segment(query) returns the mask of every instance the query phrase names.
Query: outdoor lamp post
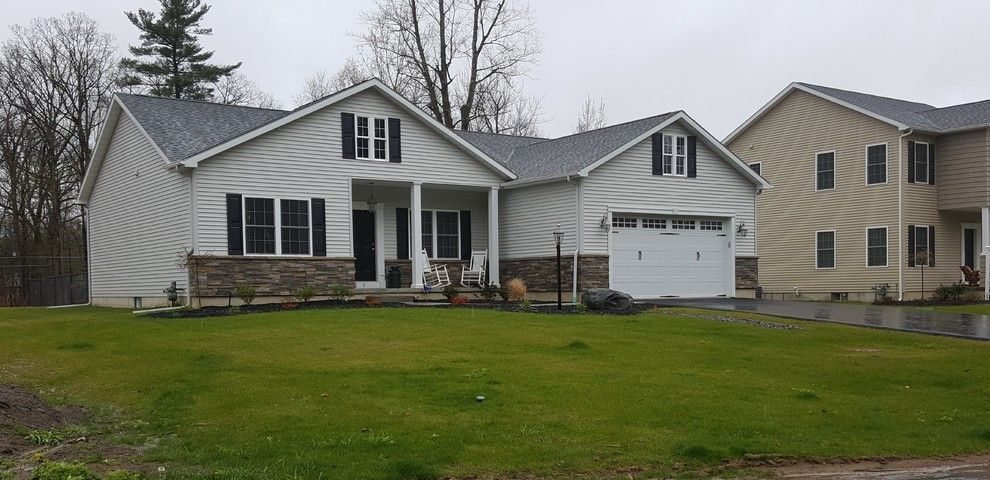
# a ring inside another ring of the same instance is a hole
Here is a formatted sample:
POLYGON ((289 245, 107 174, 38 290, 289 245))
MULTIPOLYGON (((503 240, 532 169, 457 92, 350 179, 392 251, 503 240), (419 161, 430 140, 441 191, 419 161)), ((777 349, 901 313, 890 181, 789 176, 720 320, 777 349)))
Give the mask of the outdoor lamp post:
POLYGON ((554 239, 556 246, 557 268, 557 309, 562 310, 562 282, 561 259, 561 245, 564 233, 560 228, 560 224, 558 222, 554 231, 553 230, 554 239))

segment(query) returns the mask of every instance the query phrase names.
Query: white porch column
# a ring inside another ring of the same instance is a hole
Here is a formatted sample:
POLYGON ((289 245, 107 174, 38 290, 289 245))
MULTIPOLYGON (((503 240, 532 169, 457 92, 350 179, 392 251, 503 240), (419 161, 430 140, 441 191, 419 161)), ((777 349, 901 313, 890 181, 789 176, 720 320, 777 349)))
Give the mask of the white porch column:
POLYGON ((423 288, 423 278, 422 274, 424 266, 420 264, 420 253, 422 249, 422 216, 421 193, 422 185, 418 182, 412 183, 410 203, 411 227, 412 240, 410 246, 410 254, 412 274, 411 288, 423 288))
POLYGON ((500 284, 499 277, 499 209, 498 187, 491 187, 488 196, 488 271, 489 281, 497 285, 500 284))
POLYGON ((981 230, 981 251, 980 255, 983 261, 982 264, 981 280, 983 281, 985 300, 990 300, 990 279, 987 278, 988 273, 990 273, 990 207, 982 207, 981 211, 982 215, 981 230))

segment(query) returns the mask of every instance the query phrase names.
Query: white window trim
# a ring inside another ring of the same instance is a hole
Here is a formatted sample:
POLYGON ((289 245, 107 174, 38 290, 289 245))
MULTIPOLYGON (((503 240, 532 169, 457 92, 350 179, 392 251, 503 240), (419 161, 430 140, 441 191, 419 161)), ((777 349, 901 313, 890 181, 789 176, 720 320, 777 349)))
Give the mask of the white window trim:
POLYGON ((865 262, 866 268, 887 268, 889 265, 890 241, 889 230, 888 226, 885 225, 881 226, 870 226, 865 228, 865 249, 866 257, 865 262), (881 229, 881 228, 885 230, 885 250, 884 265, 869 265, 869 251, 870 247, 869 242, 869 230, 881 229))
POLYGON ((661 133, 662 137, 661 146, 661 171, 664 176, 670 176, 686 178, 688 167, 688 136, 671 133, 661 133), (664 166, 663 157, 668 156, 663 150, 663 137, 671 137, 671 172, 669 173, 663 170, 664 166), (677 141, 679 137, 684 140, 684 155, 677 154, 677 141), (678 159, 683 160, 683 174, 677 174, 678 159))
POLYGON ((430 213, 431 217, 431 251, 434 253, 429 257, 431 260, 450 261, 461 260, 460 256, 464 252, 461 252, 461 224, 460 211, 456 210, 436 209, 420 209, 424 213, 430 213), (455 213, 457 220, 457 247, 458 257, 437 257, 438 248, 437 247, 437 212, 442 212, 455 213))
POLYGON ((253 256, 264 257, 268 256, 293 257, 313 257, 313 220, 311 199, 307 198, 293 197, 283 197, 271 196, 260 194, 242 194, 242 203, 241 207, 242 219, 242 251, 245 256, 253 256), (263 253, 248 253, 247 248, 247 239, 246 230, 248 226, 246 215, 246 198, 270 199, 274 200, 275 254, 263 253), (294 200, 306 202, 309 222, 309 252, 306 254, 283 254, 281 242, 282 231, 281 218, 281 200, 294 200))
POLYGON ((367 115, 354 114, 354 126, 355 158, 361 160, 369 160, 381 162, 389 162, 390 151, 389 144, 389 125, 388 118, 384 117, 379 117, 367 115), (374 158, 374 140, 376 139, 374 129, 374 124, 375 120, 383 120, 385 123, 385 158, 381 159, 374 158), (363 157, 358 154, 358 147, 357 143, 359 138, 368 138, 368 156, 363 157), (368 118, 368 137, 358 135, 358 118, 368 118))
POLYGON ((888 145, 885 141, 880 143, 869 144, 864 147, 864 169, 865 177, 864 182, 867 187, 873 186, 884 185, 888 183, 890 177, 889 166, 889 150, 888 145), (885 182, 869 183, 869 149, 876 146, 880 146, 884 146, 884 160, 885 182))
MULTIPOLYGON (((914 225, 915 245, 914 251, 908 253, 911 257, 915 256, 918 249, 918 228, 925 228, 925 236, 924 234, 926 249, 924 250, 930 252, 929 237, 930 239, 930 230, 934 227, 931 225, 914 225)), ((915 264, 912 268, 929 268, 930 261, 924 264, 925 265, 921 265, 915 260, 915 264)))
POLYGON ((836 269, 837 263, 837 235, 836 230, 821 230, 815 231, 815 238, 814 243, 815 245, 813 261, 814 261, 816 270, 832 270, 836 269), (818 234, 830 232, 833 234, 833 245, 832 249, 833 255, 833 267, 818 267, 818 253, 819 249, 818 240, 818 234))
POLYGON ((914 171, 915 182, 909 182, 916 185, 929 185, 929 169, 930 171, 929 163, 931 159, 930 150, 932 142, 914 141, 915 145, 913 155, 914 153, 914 161, 911 167, 914 171), (917 151, 918 145, 925 145, 927 157, 926 156, 925 181, 918 181, 917 168, 918 160, 917 151))
POLYGON ((816 192, 823 191, 832 191, 836 189, 837 185, 837 168, 838 158, 835 150, 816 152, 813 159, 814 163, 814 186, 816 192), (818 188, 818 155, 827 154, 829 153, 833 154, 833 169, 832 167, 833 185, 831 188, 826 188, 822 189, 818 188))
POLYGON ((763 176, 762 167, 762 161, 757 161, 759 162, 752 162, 747 164, 748 167, 756 173, 761 176, 763 176), (756 172, 752 167, 756 165, 759 165, 759 172, 756 172))

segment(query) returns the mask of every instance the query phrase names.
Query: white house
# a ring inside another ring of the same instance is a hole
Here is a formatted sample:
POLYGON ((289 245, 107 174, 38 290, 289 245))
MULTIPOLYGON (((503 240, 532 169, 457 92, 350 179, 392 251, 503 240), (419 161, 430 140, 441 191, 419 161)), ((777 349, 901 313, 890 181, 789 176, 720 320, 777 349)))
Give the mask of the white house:
POLYGON ((91 302, 98 305, 147 307, 164 303, 162 289, 173 281, 202 304, 225 302, 236 284, 252 284, 269 300, 289 295, 305 284, 324 292, 329 284, 349 284, 370 292, 390 287, 421 289, 423 264, 416 252, 426 249, 432 263, 446 263, 455 281, 472 250, 487 250, 491 281, 522 277, 533 291, 556 291, 554 230, 558 223, 563 231, 564 291, 610 286, 638 297, 749 295, 756 286, 755 195, 769 185, 681 110, 557 139, 519 137, 449 130, 378 80, 369 80, 289 112, 135 95, 115 96, 78 198, 88 211, 91 302))

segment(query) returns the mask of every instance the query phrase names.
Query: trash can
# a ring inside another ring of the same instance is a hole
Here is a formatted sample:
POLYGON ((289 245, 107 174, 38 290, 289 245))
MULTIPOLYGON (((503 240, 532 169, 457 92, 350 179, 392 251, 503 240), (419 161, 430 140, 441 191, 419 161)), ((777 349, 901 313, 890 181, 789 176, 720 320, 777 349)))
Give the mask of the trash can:
POLYGON ((392 266, 387 269, 386 284, 386 288, 401 288, 402 283, 401 272, 400 267, 396 266, 392 266))

